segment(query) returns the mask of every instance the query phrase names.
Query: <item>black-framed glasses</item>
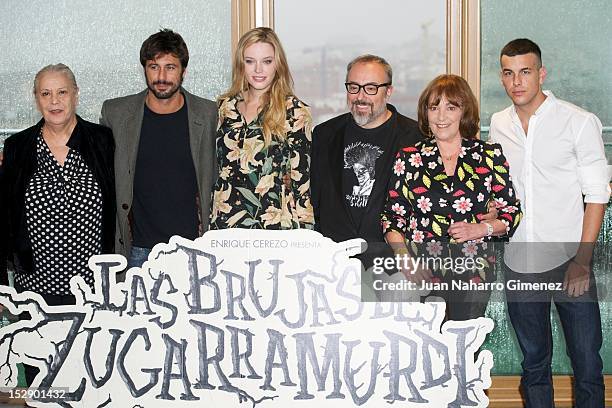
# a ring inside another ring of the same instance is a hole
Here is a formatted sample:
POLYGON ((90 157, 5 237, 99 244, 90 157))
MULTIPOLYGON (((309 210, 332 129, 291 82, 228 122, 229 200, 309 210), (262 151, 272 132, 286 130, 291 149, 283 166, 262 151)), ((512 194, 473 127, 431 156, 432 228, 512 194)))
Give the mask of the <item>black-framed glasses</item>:
POLYGON ((350 82, 345 83, 345 87, 348 93, 353 94, 358 94, 362 88, 367 95, 376 95, 380 87, 390 86, 392 83, 375 84, 371 83, 362 85, 350 82))

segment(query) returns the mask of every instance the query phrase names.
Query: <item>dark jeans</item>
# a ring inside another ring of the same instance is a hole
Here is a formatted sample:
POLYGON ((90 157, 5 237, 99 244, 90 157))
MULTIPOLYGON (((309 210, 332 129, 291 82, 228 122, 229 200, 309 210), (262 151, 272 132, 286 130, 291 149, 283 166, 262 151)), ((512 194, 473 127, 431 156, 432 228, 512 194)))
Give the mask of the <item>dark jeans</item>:
POLYGON ((133 267, 141 267, 148 258, 149 253, 150 255, 151 249, 147 248, 132 246, 129 256, 127 267, 129 269, 133 267))
POLYGON ((508 289, 508 281, 514 279, 523 282, 563 282, 569 262, 549 271, 538 274, 527 274, 517 273, 505 267, 507 300, 509 317, 514 328, 523 356, 521 385, 526 407, 554 407, 551 364, 553 351, 550 314, 551 300, 555 303, 560 319, 574 376, 575 406, 579 408, 604 408, 604 399, 603 364, 599 352, 602 345, 602 332, 595 280, 592 275, 589 291, 583 295, 575 298, 569 297, 565 291, 553 290, 540 290, 518 291, 508 289))
MULTIPOLYGON (((71 305, 77 304, 76 303, 75 297, 71 295, 55 295, 47 294, 39 293, 45 301, 48 306, 71 305)), ((24 372, 27 385, 30 386, 39 372, 39 368, 29 365, 23 364, 24 368, 24 372)), ((19 315, 19 320, 30 320, 31 316, 28 312, 24 312, 19 315)), ((25 291, 16 281, 14 285, 16 291, 19 293, 25 291)))

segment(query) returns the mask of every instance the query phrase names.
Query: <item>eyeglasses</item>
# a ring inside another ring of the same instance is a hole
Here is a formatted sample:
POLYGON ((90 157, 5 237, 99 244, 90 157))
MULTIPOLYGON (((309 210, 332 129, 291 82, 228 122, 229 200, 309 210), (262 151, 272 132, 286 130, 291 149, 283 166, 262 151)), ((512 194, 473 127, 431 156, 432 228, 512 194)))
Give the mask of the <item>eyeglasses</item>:
POLYGON ((392 83, 374 84, 369 84, 361 85, 350 82, 345 83, 345 87, 348 93, 353 94, 358 94, 362 88, 367 95, 376 95, 380 87, 390 86, 392 83))

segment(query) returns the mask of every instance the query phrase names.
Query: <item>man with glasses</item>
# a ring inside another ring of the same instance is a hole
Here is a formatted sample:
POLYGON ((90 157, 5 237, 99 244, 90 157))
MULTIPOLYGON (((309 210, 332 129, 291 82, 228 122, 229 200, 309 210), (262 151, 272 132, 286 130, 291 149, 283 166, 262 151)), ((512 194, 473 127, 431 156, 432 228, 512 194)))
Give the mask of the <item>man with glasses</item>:
POLYGON ((317 126, 313 133, 311 172, 311 188, 316 230, 337 242, 355 238, 364 238, 370 248, 362 260, 367 268, 373 256, 379 256, 385 246, 379 219, 387 197, 387 184, 391 174, 394 156, 401 147, 412 145, 422 138, 415 121, 399 114, 393 106, 387 103, 392 93, 392 68, 385 59, 372 55, 364 55, 356 58, 348 64, 346 77, 347 105, 350 112, 331 119, 317 126))

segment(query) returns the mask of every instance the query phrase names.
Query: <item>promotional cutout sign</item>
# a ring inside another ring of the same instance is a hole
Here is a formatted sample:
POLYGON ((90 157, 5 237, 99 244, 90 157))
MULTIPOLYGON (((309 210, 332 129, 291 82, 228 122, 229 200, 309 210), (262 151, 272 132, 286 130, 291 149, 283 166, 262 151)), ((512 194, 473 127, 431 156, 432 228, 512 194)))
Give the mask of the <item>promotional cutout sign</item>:
POLYGON ((12 288, 0 286, 0 302, 14 314, 28 311, 32 317, 0 329, 0 386, 5 389, 17 386, 17 362, 33 365, 41 370, 30 390, 28 404, 35 407, 299 407, 380 407, 392 402, 408 407, 474 406, 485 407, 489 402, 483 391, 490 386, 491 352, 478 350, 494 323, 489 319, 481 318, 464 322, 444 322, 444 303, 390 302, 361 302, 361 264, 352 258, 362 246, 359 240, 336 243, 312 231, 213 230, 194 241, 173 237, 169 243, 156 245, 144 267, 129 269, 125 282, 116 283, 116 273, 124 269, 127 261, 119 255, 93 256, 89 264, 96 278, 93 292, 80 276, 72 278, 71 289, 77 300, 77 306, 50 307, 35 293, 16 294, 12 288))

